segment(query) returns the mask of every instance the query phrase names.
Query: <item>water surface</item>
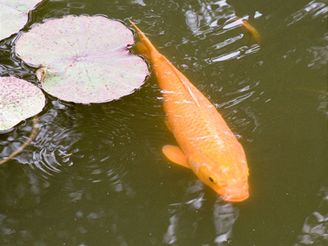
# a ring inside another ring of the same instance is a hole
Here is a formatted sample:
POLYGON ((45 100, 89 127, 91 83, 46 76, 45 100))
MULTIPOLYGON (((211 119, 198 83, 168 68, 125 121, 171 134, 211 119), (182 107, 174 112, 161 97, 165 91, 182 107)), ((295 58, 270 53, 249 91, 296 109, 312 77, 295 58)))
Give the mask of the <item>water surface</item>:
MULTIPOLYGON (((328 41, 328 2, 324 0, 259 1, 223 0, 216 1, 204 0, 172 1, 146 0, 97 1, 85 0, 49 0, 44 2, 32 13, 24 30, 47 18, 55 18, 70 14, 103 15, 126 22, 129 17, 135 20, 157 46, 217 107, 229 124, 246 150, 250 171, 251 197, 243 203, 233 204, 224 202, 199 182, 191 172, 168 162, 160 152, 162 145, 175 142, 165 125, 160 91, 152 75, 140 90, 115 102, 95 105, 77 105, 64 102, 48 96, 46 107, 40 115, 39 133, 31 146, 0 170, 0 245, 187 245, 280 246, 326 245, 328 240, 328 209, 327 205, 328 173, 327 137, 328 101, 327 87, 328 41), (262 34, 262 44, 257 44, 242 27, 234 24, 238 17, 247 18, 262 34)), ((37 84, 33 70, 12 54, 14 35, 0 43, 0 76, 14 75, 37 84)), ((5 134, 0 134, 0 157, 4 157, 18 147, 28 137, 33 121, 27 120, 5 134)))

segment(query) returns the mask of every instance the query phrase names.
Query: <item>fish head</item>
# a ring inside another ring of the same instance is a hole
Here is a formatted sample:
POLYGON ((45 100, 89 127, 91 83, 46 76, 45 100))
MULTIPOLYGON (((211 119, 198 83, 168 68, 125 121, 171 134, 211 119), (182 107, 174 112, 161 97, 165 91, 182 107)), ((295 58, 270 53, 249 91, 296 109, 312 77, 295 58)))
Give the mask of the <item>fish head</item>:
POLYGON ((198 169, 197 172, 195 171, 196 174, 201 181, 211 188, 218 194, 226 201, 231 202, 241 202, 249 197, 248 174, 247 164, 243 162, 239 164, 236 163, 225 165, 213 163, 214 164, 205 163, 198 165, 198 169))

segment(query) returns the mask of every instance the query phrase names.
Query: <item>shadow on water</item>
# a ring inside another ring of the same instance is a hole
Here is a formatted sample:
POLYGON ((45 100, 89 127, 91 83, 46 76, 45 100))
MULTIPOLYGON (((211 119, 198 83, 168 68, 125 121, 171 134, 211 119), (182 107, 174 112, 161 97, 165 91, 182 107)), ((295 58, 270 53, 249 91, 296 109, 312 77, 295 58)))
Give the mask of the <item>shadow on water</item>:
POLYGON ((294 246, 301 246, 310 245, 323 246, 327 244, 328 238, 328 186, 323 186, 320 190, 318 195, 320 199, 319 204, 316 210, 310 215, 306 218, 303 225, 301 234, 298 236, 297 243, 294 244, 294 246))
POLYGON ((199 180, 193 184, 189 186, 183 198, 184 201, 169 204, 168 212, 169 214, 168 218, 169 218, 167 230, 163 238, 163 243, 170 245, 177 245, 206 244, 210 245, 214 242, 218 245, 227 245, 230 241, 231 243, 233 226, 238 217, 238 209, 231 204, 223 201, 219 198, 213 201, 205 199, 204 186, 199 180), (193 234, 198 235, 202 235, 208 240, 201 242, 197 239, 189 236, 193 234), (208 217, 212 217, 212 221, 204 220, 203 216, 199 215, 205 213, 206 213, 208 217))

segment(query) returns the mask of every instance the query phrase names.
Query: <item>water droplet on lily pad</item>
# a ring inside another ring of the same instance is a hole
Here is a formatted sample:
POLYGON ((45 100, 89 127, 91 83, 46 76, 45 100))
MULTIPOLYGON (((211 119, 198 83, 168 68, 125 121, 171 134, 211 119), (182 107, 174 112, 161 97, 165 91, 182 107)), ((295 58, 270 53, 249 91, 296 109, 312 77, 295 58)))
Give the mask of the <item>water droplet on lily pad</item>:
POLYGON ((28 12, 34 8, 41 0, 0 0, 0 40, 4 39, 17 32, 25 25, 28 19, 28 12))
POLYGON ((40 24, 33 25, 31 30, 21 35, 16 41, 15 50, 18 56, 27 63, 35 67, 41 67, 41 72, 39 69, 36 76, 41 80, 42 88, 48 93, 62 100, 78 103, 99 103, 111 101, 132 93, 143 84, 145 79, 148 74, 148 69, 147 65, 143 59, 130 53, 128 46, 134 43, 133 33, 119 21, 111 20, 102 16, 66 16, 59 19, 49 19, 40 24))
POLYGON ((20 122, 39 113, 43 108, 45 104, 45 97, 41 90, 37 87, 30 83, 24 80, 13 77, 0 77, 0 131, 4 131, 11 128, 20 122))

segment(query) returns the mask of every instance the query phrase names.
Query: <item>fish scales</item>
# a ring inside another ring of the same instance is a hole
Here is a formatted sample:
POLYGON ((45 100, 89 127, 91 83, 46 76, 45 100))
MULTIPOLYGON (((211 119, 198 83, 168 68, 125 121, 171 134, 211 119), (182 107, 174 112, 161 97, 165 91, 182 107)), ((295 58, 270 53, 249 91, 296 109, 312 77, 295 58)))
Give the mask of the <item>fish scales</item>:
MULTIPOLYGON (((185 139, 185 135, 189 139, 194 139, 195 144, 200 145, 198 144, 203 144, 207 147, 216 146, 218 142, 221 149, 226 148, 225 144, 229 138, 234 137, 224 132, 229 132, 228 126, 218 128, 215 126, 225 124, 224 120, 216 112, 215 108, 199 90, 190 83, 188 85, 193 93, 197 96, 199 103, 204 107, 199 107, 193 100, 193 99, 183 85, 181 84, 182 76, 185 77, 180 72, 176 72, 175 76, 173 79, 171 73, 170 78, 170 83, 160 83, 161 89, 169 91, 174 91, 177 93, 163 93, 164 99, 164 107, 169 119, 174 122, 169 123, 172 131, 176 132, 176 135, 183 133, 182 139, 185 139), (216 123, 220 120, 220 124, 216 123), (172 125, 176 128, 172 129, 172 125)), ((165 71, 172 68, 170 62, 163 58, 162 58, 165 63, 161 63, 161 68, 157 71, 165 71)), ((167 81, 167 73, 156 72, 156 76, 160 78, 163 81, 167 81)), ((189 144, 183 149, 187 151, 189 144)), ((183 146, 183 141, 178 140, 183 146)), ((214 151, 218 151, 216 147, 214 151)))

